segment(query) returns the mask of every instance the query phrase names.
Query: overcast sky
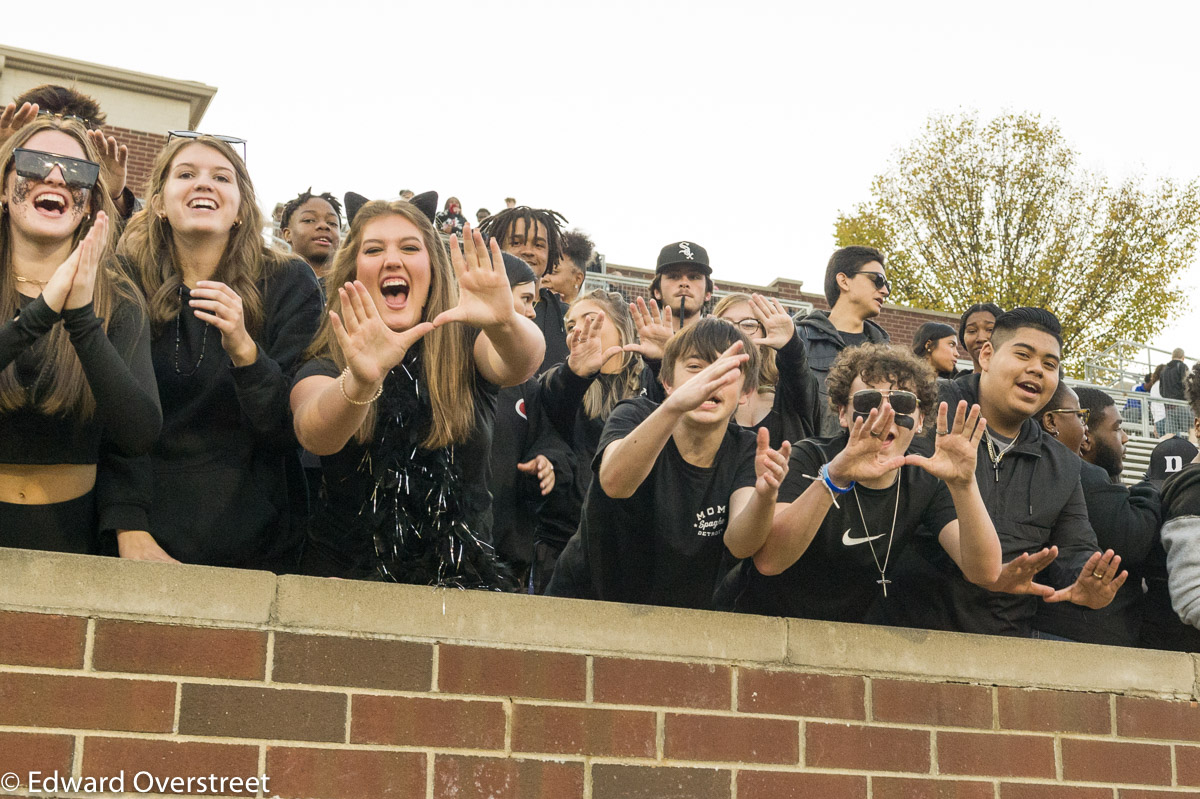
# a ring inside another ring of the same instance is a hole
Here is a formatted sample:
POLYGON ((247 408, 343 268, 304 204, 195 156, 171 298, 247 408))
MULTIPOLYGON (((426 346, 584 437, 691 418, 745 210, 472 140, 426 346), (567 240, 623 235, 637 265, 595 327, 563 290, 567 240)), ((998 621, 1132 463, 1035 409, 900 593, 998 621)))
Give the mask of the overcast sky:
MULTIPOLYGON (((928 114, 974 108, 987 117, 1005 110, 1034 112, 1056 120, 1088 166, 1118 178, 1136 172, 1186 181, 1200 174, 1195 33, 1200 27, 1200 4, 1061 2, 846 2, 836 3, 627 0, 541 3, 518 1, 384 4, 377 2, 182 4, 129 0, 111 8, 77 1, 55 4, 52 24, 30 3, 8 10, 1 40, 6 44, 217 86, 202 129, 249 139, 248 161, 265 210, 305 188, 388 198, 403 188, 459 196, 470 219, 481 205, 497 211, 508 194, 529 205, 554 208, 591 235, 611 262, 651 267, 661 245, 686 238, 708 248, 716 277, 766 284, 777 275, 798 278, 818 294, 837 213, 867 198, 870 179, 885 168, 891 154, 919 133, 928 114)), ((1195 303, 1159 340, 1200 355, 1200 304, 1195 303)), ((1200 271, 1193 263, 1184 281, 1194 295, 1200 271)))

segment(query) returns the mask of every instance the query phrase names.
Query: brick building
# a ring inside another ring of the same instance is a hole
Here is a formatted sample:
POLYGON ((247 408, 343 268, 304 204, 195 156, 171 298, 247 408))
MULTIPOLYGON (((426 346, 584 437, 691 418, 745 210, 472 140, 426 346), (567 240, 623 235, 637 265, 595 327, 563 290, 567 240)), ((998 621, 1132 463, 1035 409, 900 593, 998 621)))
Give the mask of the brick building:
POLYGON ((165 145, 168 130, 197 130, 217 88, 201 83, 174 79, 0 45, 0 105, 6 104, 30 88, 49 83, 70 87, 96 99, 107 115, 105 132, 129 148, 128 185, 137 197, 143 198, 154 159, 165 145))
MULTIPOLYGON (((823 294, 815 294, 802 291, 802 281, 778 277, 764 287, 724 279, 718 274, 714 274, 715 295, 720 296, 729 293, 757 293, 777 298, 793 308, 797 306, 823 310, 828 310, 829 306, 823 294)), ((940 322, 958 328, 958 315, 946 312, 911 308, 887 303, 876 320, 889 334, 894 344, 908 345, 911 341, 917 329, 926 322, 940 322)), ((654 275, 654 270, 605 263, 603 273, 588 273, 591 283, 600 284, 606 276, 613 278, 614 288, 633 295, 648 296, 648 286, 654 275)))

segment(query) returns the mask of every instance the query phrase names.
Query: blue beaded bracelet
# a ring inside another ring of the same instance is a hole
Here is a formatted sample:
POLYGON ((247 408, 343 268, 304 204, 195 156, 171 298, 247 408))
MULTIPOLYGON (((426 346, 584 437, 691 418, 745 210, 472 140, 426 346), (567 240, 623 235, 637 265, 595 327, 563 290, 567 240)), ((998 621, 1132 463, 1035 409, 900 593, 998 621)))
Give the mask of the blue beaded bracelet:
POLYGON ((855 482, 851 481, 850 485, 844 488, 840 487, 833 483, 830 477, 828 464, 823 465, 820 473, 827 488, 832 492, 839 495, 845 494, 853 490, 855 486, 855 482))

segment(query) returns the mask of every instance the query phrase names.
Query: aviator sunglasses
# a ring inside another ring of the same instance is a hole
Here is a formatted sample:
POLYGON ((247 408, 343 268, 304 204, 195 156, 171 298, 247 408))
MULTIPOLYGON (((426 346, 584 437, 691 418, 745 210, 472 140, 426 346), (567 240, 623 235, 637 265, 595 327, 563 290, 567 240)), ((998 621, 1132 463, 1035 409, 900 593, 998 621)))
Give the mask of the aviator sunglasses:
POLYGON ((100 164, 87 160, 77 159, 50 153, 17 147, 14 151, 14 168, 19 176, 29 179, 44 181, 56 166, 60 168, 65 184, 70 187, 90 190, 96 185, 100 171, 100 164))
POLYGON ((174 138, 196 139, 204 136, 221 141, 234 146, 240 145, 242 152, 242 158, 245 163, 247 159, 246 154, 247 143, 246 139, 228 135, 202 133, 202 132, 187 130, 170 130, 168 133, 167 144, 174 138))
POLYGON ((884 391, 873 389, 869 389, 855 392, 852 397, 852 407, 855 419, 861 418, 865 421, 871 410, 881 407, 886 397, 896 415, 894 424, 907 429, 913 429, 915 422, 912 416, 917 410, 919 403, 917 395, 912 392, 901 390, 894 390, 884 391))

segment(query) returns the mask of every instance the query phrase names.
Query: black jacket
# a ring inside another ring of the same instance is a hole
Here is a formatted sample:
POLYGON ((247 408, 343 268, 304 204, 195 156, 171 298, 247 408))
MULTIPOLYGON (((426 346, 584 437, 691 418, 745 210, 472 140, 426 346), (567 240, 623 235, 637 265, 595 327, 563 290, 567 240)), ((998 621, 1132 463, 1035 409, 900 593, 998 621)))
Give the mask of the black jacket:
POLYGON ((1158 533, 1161 522, 1159 492, 1146 480, 1131 488, 1112 481, 1105 469, 1082 461, 1081 481, 1089 516, 1101 550, 1111 549, 1122 557, 1121 568, 1129 571, 1129 577, 1109 606, 1100 610, 1094 610, 1069 603, 1043 603, 1039 608, 1035 624, 1039 630, 1078 641, 1121 646, 1138 646, 1144 610, 1142 583, 1144 565, 1153 548, 1158 545, 1158 533))
MULTIPOLYGON (((1147 647, 1200 653, 1200 629, 1184 622, 1173 607, 1167 565, 1167 556, 1163 541, 1159 539, 1146 566, 1146 618, 1142 632, 1142 645, 1147 647)), ((1196 539, 1187 532, 1194 526, 1187 523, 1200 516, 1200 464, 1190 464, 1164 481, 1162 488, 1162 511, 1165 524, 1175 523, 1175 531, 1162 537, 1172 537, 1176 547, 1184 547, 1185 551, 1176 553, 1176 563, 1197 562, 1188 550, 1194 550, 1192 543, 1196 539)), ((1195 580, 1175 572, 1176 588, 1183 577, 1189 586, 1195 586, 1195 580)))
POLYGON ((1172 360, 1165 365, 1161 374, 1159 383, 1161 393, 1164 398, 1182 400, 1186 399, 1184 384, 1188 370, 1186 364, 1180 360, 1172 360))
MULTIPOLYGON (((983 440, 980 444, 976 473, 980 493, 997 530, 1005 564, 1024 552, 1033 553, 1055 544, 1059 549, 1058 558, 1034 578, 1039 583, 1062 589, 1073 583, 1089 557, 1097 550, 1096 535, 1091 526, 1080 481, 1081 459, 1044 432, 1033 419, 1025 420, 1014 446, 1004 455, 999 471, 994 470, 983 440)), ((940 547, 922 548, 933 569, 910 563, 898 564, 896 597, 907 623, 938 629, 1029 637, 1033 632, 1033 620, 1040 601, 1036 596, 991 592, 966 580, 956 565, 940 547)), ((939 381, 939 399, 948 403, 950 424, 960 399, 972 404, 979 402, 979 375, 968 375, 952 381, 939 381)))
MULTIPOLYGON (((807 351, 809 368, 816 377, 819 393, 817 404, 822 421, 818 436, 826 437, 836 435, 840 432, 840 423, 830 408, 826 386, 826 379, 833 362, 847 345, 841 334, 829 320, 829 311, 815 310, 805 316, 795 319, 797 334, 804 343, 807 351)), ((869 343, 889 343, 890 337, 880 325, 865 319, 863 331, 869 343)))

